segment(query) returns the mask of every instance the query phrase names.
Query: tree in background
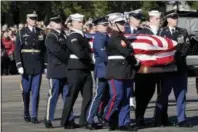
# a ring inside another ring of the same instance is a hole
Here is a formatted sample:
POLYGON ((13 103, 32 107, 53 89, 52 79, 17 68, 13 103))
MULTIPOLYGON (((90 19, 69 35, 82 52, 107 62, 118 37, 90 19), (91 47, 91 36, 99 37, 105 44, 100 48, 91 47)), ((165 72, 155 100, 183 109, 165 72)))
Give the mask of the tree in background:
MULTIPOLYGON (((161 12, 165 12, 166 8, 166 4, 169 2, 159 1, 3 1, 1 2, 2 6, 2 11, 1 9, 2 15, 2 24, 4 23, 8 23, 12 24, 21 22, 25 22, 26 18, 26 15, 28 11, 35 10, 39 15, 39 20, 45 20, 49 19, 50 15, 56 14, 58 13, 62 14, 63 17, 64 15, 64 19, 73 13, 80 13, 84 14, 86 19, 91 18, 89 17, 93 18, 103 16, 109 13, 116 12, 122 12, 134 10, 139 8, 143 9, 144 16, 147 16, 144 18, 147 18, 148 11, 153 9, 157 9, 161 11, 161 12)), ((198 9, 198 2, 194 1, 188 1, 189 5, 194 9, 198 9)))

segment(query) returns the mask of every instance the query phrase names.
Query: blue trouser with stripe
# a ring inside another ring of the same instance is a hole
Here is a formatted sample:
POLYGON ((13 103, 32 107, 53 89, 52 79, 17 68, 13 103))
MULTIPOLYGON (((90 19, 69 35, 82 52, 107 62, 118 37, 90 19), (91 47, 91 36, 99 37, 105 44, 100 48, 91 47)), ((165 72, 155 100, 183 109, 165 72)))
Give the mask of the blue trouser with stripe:
POLYGON ((117 110, 118 112, 118 116, 119 120, 118 125, 120 126, 124 126, 129 124, 130 122, 130 114, 129 99, 131 94, 132 86, 132 81, 130 80, 117 80, 113 79, 108 81, 110 88, 110 99, 107 106, 105 110, 105 119, 110 122, 111 122, 111 117, 117 110))
MULTIPOLYGON (((63 101, 63 105, 64 104, 66 97, 68 94, 68 88, 67 79, 65 78, 61 79, 49 79, 49 85, 50 87, 48 95, 47 108, 46 116, 46 120, 52 121, 54 119, 54 115, 56 106, 58 99, 59 95, 62 94, 63 101)), ((73 120, 74 118, 73 114, 72 113, 69 119, 69 120, 73 120)))
POLYGON ((89 113, 88 111, 87 121, 89 124, 93 124, 94 122, 94 117, 97 115, 98 109, 101 103, 104 96, 109 96, 104 94, 106 94, 107 93, 108 95, 108 82, 107 80, 103 78, 98 78, 96 82, 97 82, 96 87, 96 93, 94 97, 90 106, 89 113))
POLYGON ((165 75, 163 80, 161 92, 156 105, 157 109, 163 113, 167 113, 168 98, 170 93, 171 93, 172 87, 173 89, 176 100, 177 112, 177 118, 178 122, 181 122, 186 120, 185 109, 186 105, 186 101, 187 83, 187 75, 185 74, 181 75, 173 74, 169 74, 165 75))
POLYGON ((28 75, 24 74, 23 73, 21 82, 22 90, 22 94, 24 106, 24 116, 30 116, 29 111, 30 95, 30 91, 32 91, 31 103, 32 105, 31 117, 33 118, 37 117, 38 113, 39 98, 40 88, 42 76, 42 74, 34 75, 28 75))

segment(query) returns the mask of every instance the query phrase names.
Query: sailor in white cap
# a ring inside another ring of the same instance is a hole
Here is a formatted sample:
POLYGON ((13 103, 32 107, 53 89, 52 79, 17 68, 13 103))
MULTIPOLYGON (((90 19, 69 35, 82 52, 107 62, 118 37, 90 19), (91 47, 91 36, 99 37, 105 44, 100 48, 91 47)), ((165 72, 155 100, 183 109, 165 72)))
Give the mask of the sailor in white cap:
POLYGON ((84 36, 84 34, 82 31, 83 27, 84 15, 76 13, 71 15, 70 16, 72 26, 70 34, 68 37, 67 45, 70 52, 70 58, 68 64, 68 70, 67 74, 69 89, 71 89, 68 97, 67 98, 67 103, 64 104, 64 107, 62 115, 61 125, 65 127, 67 129, 68 120, 67 120, 70 114, 76 100, 78 96, 78 93, 81 92, 83 100, 82 103, 81 113, 79 123, 80 126, 86 126, 87 122, 86 119, 88 111, 92 98, 92 79, 91 70, 93 70, 94 66, 92 62, 91 53, 91 49, 87 40, 84 36))
POLYGON ((156 35, 158 33, 160 25, 161 19, 161 12, 160 12, 156 10, 153 10, 149 12, 148 11, 149 19, 150 24, 149 25, 151 30, 154 35, 156 35))
MULTIPOLYGON (((145 124, 144 119, 144 115, 149 102, 153 96, 153 95, 155 91, 156 83, 157 85, 157 89, 158 89, 160 85, 159 84, 161 75, 160 74, 156 74, 152 73, 154 74, 137 74, 135 84, 136 102, 136 111, 135 109, 136 117, 136 124, 139 126, 144 126, 145 124)), ((148 12, 149 18, 149 25, 145 27, 137 33, 140 34, 144 34, 157 35, 159 31, 160 22, 161 18, 161 12, 160 12, 156 10, 153 10, 148 12)))

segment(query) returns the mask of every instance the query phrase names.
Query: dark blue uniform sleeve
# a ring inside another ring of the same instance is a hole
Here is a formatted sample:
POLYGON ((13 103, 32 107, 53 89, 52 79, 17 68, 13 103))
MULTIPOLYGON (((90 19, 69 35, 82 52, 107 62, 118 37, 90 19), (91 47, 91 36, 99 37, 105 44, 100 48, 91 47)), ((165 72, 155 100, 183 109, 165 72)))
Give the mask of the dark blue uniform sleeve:
POLYGON ((59 45, 58 42, 58 41, 55 35, 51 34, 50 34, 48 35, 47 35, 45 43, 46 43, 46 46, 49 51, 50 52, 55 56, 61 61, 65 63, 67 63, 67 62, 69 59, 69 54, 70 56, 68 49, 67 51, 62 49, 59 45))
POLYGON ((19 31, 16 36, 16 40, 15 43, 16 47, 15 48, 15 53, 14 51, 15 55, 15 59, 17 68, 23 67, 22 66, 21 55, 21 44, 22 46, 21 37, 21 31, 19 31))
POLYGON ((100 57, 103 62, 107 62, 107 58, 106 47, 106 43, 107 39, 106 41, 107 38, 105 36, 97 35, 94 37, 93 47, 94 51, 94 54, 96 54, 100 57))
POLYGON ((71 34, 68 39, 68 44, 67 44, 69 49, 81 60, 87 60, 91 61, 91 59, 89 55, 89 52, 85 50, 84 50, 83 46, 82 46, 80 41, 76 34, 71 34))

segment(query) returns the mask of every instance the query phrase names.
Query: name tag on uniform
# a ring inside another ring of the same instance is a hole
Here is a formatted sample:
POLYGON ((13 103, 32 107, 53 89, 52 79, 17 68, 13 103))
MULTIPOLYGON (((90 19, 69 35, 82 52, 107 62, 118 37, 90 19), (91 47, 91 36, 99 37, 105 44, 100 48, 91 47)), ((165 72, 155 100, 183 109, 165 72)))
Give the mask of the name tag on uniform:
POLYGON ((43 35, 39 35, 38 38, 38 40, 43 40, 44 39, 43 35))
POLYGON ((24 34, 23 37, 28 37, 29 35, 28 34, 24 34))

